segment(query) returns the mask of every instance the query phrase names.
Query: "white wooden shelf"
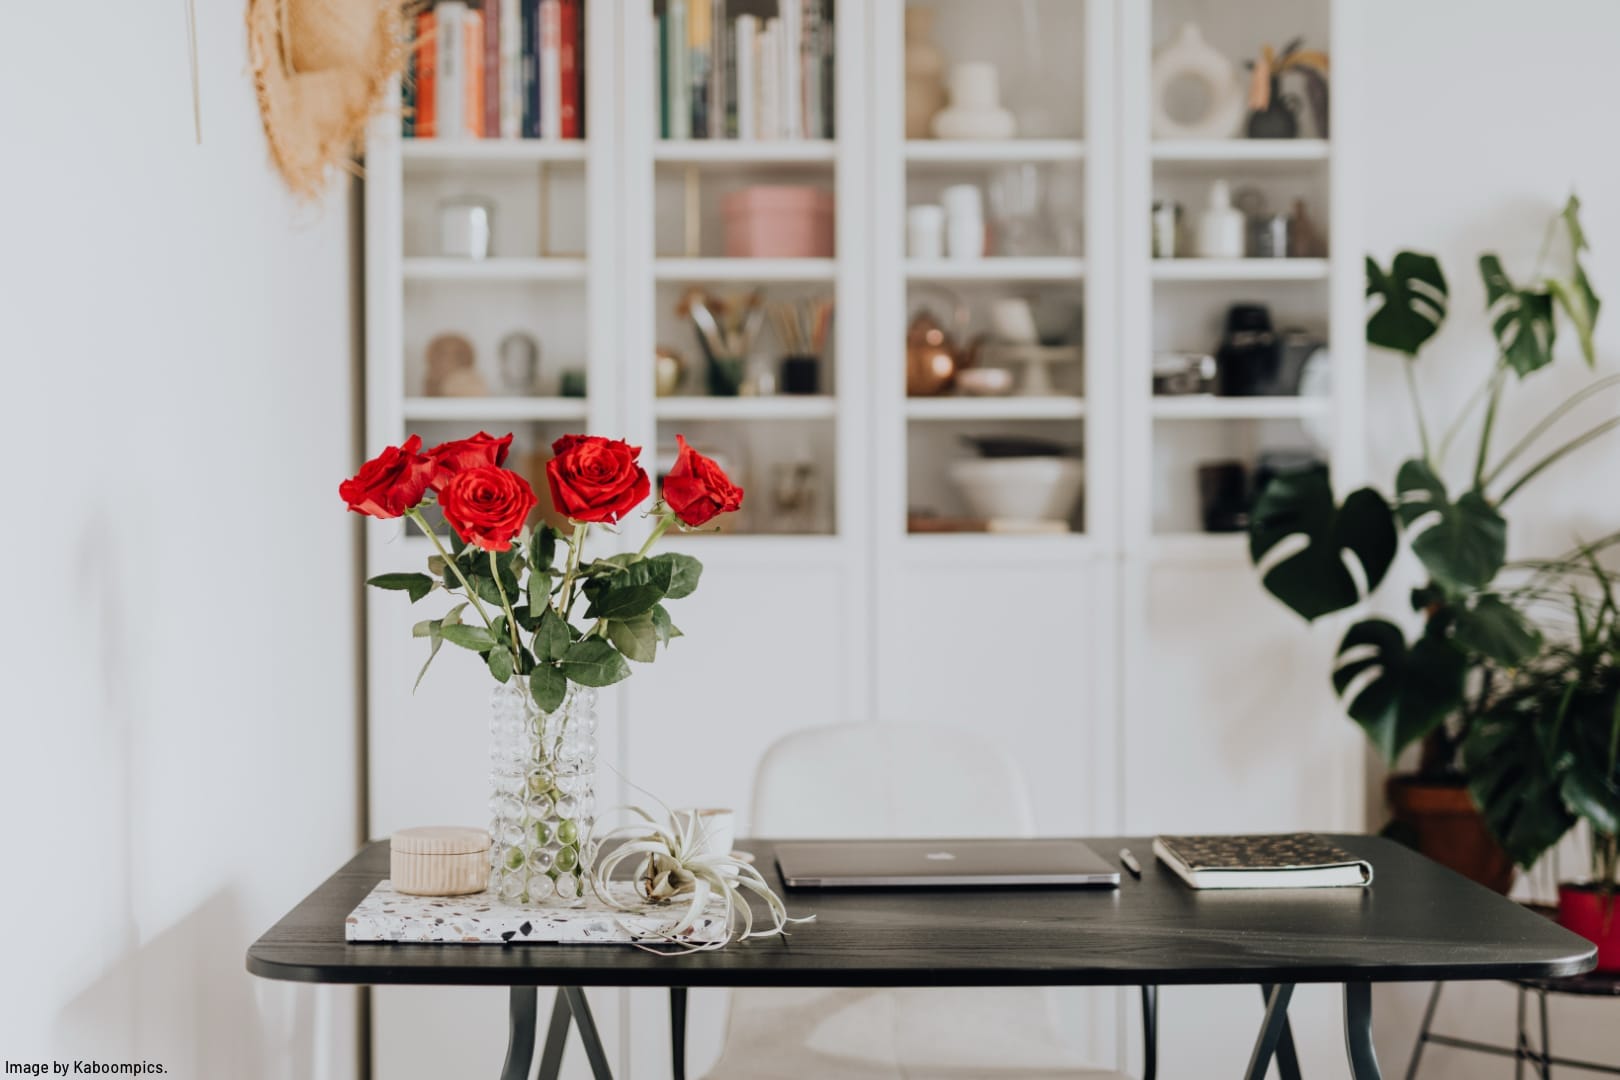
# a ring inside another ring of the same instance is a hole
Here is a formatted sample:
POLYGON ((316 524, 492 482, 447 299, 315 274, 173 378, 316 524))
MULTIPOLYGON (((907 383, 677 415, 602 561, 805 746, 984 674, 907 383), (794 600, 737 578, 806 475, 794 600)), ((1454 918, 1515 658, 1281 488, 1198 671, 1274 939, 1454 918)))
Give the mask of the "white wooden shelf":
POLYGON ((1309 397, 1222 397, 1198 395, 1194 396, 1166 396, 1153 398, 1151 409, 1153 417, 1160 420, 1261 419, 1281 419, 1326 416, 1332 405, 1330 398, 1317 396, 1309 397))
POLYGON ((407 421, 483 421, 584 420, 587 414, 587 401, 579 398, 545 397, 407 397, 404 401, 404 416, 407 421))
POLYGON ((1033 282, 1058 281, 1077 281, 1085 275, 1085 262, 1082 258, 1059 257, 988 257, 981 259, 945 259, 931 260, 907 259, 905 265, 906 277, 913 281, 993 282, 998 281, 1033 282))
POLYGON ((834 418, 837 413, 837 399, 828 395, 777 395, 762 397, 726 397, 680 396, 661 398, 655 400, 655 416, 661 420, 808 420, 834 418))
POLYGON ((408 165, 415 162, 472 163, 484 162, 535 163, 583 163, 586 158, 586 143, 581 140, 502 139, 421 139, 407 138, 400 141, 402 160, 408 165))
POLYGON ((660 140, 654 145, 653 160, 659 164, 729 166, 740 167, 813 165, 830 164, 837 158, 836 143, 830 140, 660 140))
POLYGON ((694 282, 708 281, 747 282, 753 281, 804 282, 832 281, 836 275, 836 260, 829 258, 796 258, 788 259, 708 257, 686 258, 663 257, 654 260, 654 277, 661 281, 694 282))
POLYGON ((1330 143, 1324 139, 1190 139, 1157 141, 1152 144, 1151 153, 1155 161, 1169 163, 1245 164, 1320 162, 1330 158, 1330 143))
POLYGON ((921 562, 986 564, 995 565, 1011 562, 1068 562, 1097 553, 1099 547, 1086 533, 1002 534, 964 532, 960 533, 907 533, 903 545, 908 559, 921 562))
POLYGON ((498 257, 480 260, 438 257, 406 257, 403 261, 403 274, 406 281, 497 281, 516 282, 583 281, 586 275, 586 259, 560 257, 540 258, 498 257))
POLYGON ((1150 263, 1153 280, 1164 282, 1204 282, 1313 281, 1327 279, 1330 265, 1326 259, 1290 258, 1204 259, 1200 258, 1175 258, 1171 259, 1155 259, 1150 263))
POLYGON ((905 411, 908 419, 941 421, 950 420, 1054 420, 1077 419, 1084 415, 1085 403, 1081 397, 1056 395, 1035 397, 1008 396, 1004 397, 911 397, 906 400, 905 411))
POLYGON ((917 167, 950 167, 1015 163, 1053 163, 1082 161, 1085 156, 1085 143, 1078 139, 1009 139, 1005 140, 908 140, 905 145, 905 158, 908 164, 917 167))

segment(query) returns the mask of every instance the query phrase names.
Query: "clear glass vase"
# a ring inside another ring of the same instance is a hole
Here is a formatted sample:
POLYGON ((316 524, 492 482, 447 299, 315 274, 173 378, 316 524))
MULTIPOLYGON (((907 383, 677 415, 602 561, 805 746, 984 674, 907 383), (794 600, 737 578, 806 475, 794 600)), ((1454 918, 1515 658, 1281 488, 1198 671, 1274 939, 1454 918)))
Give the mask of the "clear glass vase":
POLYGON ((596 813, 595 782, 597 747, 594 690, 571 684, 562 705, 552 713, 541 712, 534 701, 525 678, 515 677, 493 690, 491 724, 491 891, 507 902, 540 904, 557 899, 572 900, 581 896, 584 868, 581 853, 596 813))

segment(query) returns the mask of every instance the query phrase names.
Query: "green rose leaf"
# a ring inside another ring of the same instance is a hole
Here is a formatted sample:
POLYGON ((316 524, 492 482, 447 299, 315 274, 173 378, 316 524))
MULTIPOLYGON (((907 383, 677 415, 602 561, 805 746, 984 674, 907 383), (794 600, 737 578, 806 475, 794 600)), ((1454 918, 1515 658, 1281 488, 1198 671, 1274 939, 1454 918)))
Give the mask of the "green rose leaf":
POLYGON ((489 670, 498 683, 506 683, 511 677, 513 673, 513 656, 508 648, 493 648, 488 654, 487 659, 489 670))
POLYGON ((446 524, 446 528, 449 534, 451 551, 456 555, 460 555, 467 546, 466 542, 454 528, 446 524))
POLYGON ((1480 272, 1486 288, 1488 313, 1493 316, 1493 330, 1504 357, 1521 378, 1552 362, 1556 330, 1553 315, 1553 299, 1549 293, 1517 288, 1506 274, 1498 255, 1486 254, 1479 259, 1480 272))
POLYGON ((1519 611, 1495 594, 1484 594, 1479 597, 1471 608, 1459 608, 1455 615, 1453 639, 1464 650, 1483 655, 1507 667, 1516 667, 1531 659, 1539 652, 1542 644, 1542 635, 1519 611))
POLYGON ((566 623, 554 609, 548 606, 542 612, 535 639, 535 646, 538 656, 547 661, 556 661, 562 659, 571 643, 571 637, 566 623))
POLYGON ((1366 594, 1344 563, 1346 552, 1362 566, 1366 593, 1377 587, 1389 569, 1398 547, 1393 515, 1383 497, 1369 488, 1350 493, 1341 508, 1335 506, 1327 468, 1317 467, 1277 475, 1257 499, 1250 531, 1250 555, 1258 567, 1268 554, 1292 537, 1303 537, 1305 546, 1268 566, 1261 581, 1266 589, 1308 621, 1353 606, 1366 594))
POLYGON ((427 563, 430 574, 442 578, 446 575, 448 568, 448 560, 443 556, 435 554, 429 557, 427 563))
POLYGON ((367 585, 387 590, 406 591, 412 603, 424 598, 434 587, 436 581, 427 575, 418 573, 388 573, 368 579, 367 585))
POLYGON ((689 555, 671 552, 656 556, 648 561, 667 565, 670 570, 670 582, 665 594, 668 599, 681 599, 696 591, 702 571, 702 565, 699 560, 689 555))
POLYGON ((599 638, 591 638, 572 643, 565 652, 560 664, 562 672, 570 680, 583 686, 600 687, 611 685, 629 676, 630 670, 624 658, 610 643, 599 638))
POLYGON ((1426 462, 1414 458, 1405 462, 1397 473, 1398 513, 1407 530, 1419 529, 1410 546, 1437 583, 1451 589, 1468 590, 1482 587, 1492 580, 1506 560, 1506 522, 1479 490, 1470 490, 1451 503, 1443 484, 1426 462))
POLYGON ((1427 634, 1408 649, 1401 629, 1386 620, 1369 618, 1350 627, 1340 645, 1333 683, 1351 718, 1361 726, 1386 760, 1392 762, 1405 747, 1437 728, 1461 703, 1464 678, 1467 667, 1466 657, 1449 639, 1427 634))
POLYGON ((541 574, 547 574, 552 570, 559 536, 558 532, 547 524, 541 524, 531 537, 529 544, 529 563, 531 571, 541 574))
POLYGON ((673 569, 671 564, 653 560, 642 560, 602 583, 590 593, 591 601, 585 617, 613 620, 631 619, 644 614, 667 595, 672 581, 673 569))
POLYGON ((660 604, 656 604, 648 614, 660 643, 666 645, 675 638, 685 636, 673 623, 666 609, 660 604))
POLYGON ((644 663, 656 660, 656 649, 660 639, 650 612, 628 620, 612 621, 606 624, 608 638, 627 659, 644 663))
POLYGON ((568 680, 560 668, 548 663, 541 663, 529 674, 529 688, 538 708, 545 712, 555 712, 562 704, 566 695, 568 680))
POLYGON ((412 626, 412 636, 416 638, 429 638, 437 636, 440 620, 422 620, 412 626))
POLYGON ((1403 250, 1395 256, 1386 274, 1371 257, 1366 259, 1366 296, 1380 301, 1366 321, 1366 340, 1371 344, 1413 356, 1439 329, 1447 314, 1447 284, 1438 262, 1433 256, 1403 250))
POLYGON ((481 627, 456 624, 441 627, 441 634, 445 640, 464 648, 478 652, 482 652, 493 649, 498 644, 489 631, 481 627))

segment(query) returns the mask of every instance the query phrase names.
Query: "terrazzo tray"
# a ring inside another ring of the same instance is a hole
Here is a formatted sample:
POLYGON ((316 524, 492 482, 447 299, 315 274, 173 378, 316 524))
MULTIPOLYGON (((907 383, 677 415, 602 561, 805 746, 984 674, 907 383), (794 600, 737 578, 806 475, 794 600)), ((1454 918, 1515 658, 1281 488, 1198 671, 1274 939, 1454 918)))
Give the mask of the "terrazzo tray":
MULTIPOLYGON (((395 891, 390 881, 384 879, 345 919, 345 939, 350 942, 394 942, 498 945, 531 942, 572 944, 662 942, 685 913, 686 905, 679 902, 661 906, 643 904, 632 910, 615 910, 592 895, 580 901, 555 902, 547 906, 509 904, 486 892, 454 897, 412 896, 395 891)), ((722 904, 713 904, 680 939, 699 945, 725 939, 724 912, 722 904)), ((613 883, 614 897, 629 902, 637 899, 630 882, 613 883)))

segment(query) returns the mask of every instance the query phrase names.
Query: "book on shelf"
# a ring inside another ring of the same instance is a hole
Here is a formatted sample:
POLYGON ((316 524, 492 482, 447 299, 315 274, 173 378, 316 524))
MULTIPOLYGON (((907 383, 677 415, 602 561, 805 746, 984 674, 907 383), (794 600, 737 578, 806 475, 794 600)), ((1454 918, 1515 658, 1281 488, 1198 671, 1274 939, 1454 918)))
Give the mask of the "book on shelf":
POLYGON ((441 0, 415 17, 402 92, 402 134, 411 138, 527 138, 580 139, 585 135, 585 0, 441 0))
POLYGON ((1289 888, 1319 888, 1369 885, 1373 877, 1373 866, 1314 832, 1287 834, 1179 836, 1158 836, 1153 843, 1154 854, 1194 889, 1289 888))
POLYGON ((834 36, 830 0, 662 0, 655 7, 659 133, 665 139, 752 139, 775 140, 820 139, 832 137, 833 65, 834 36))

